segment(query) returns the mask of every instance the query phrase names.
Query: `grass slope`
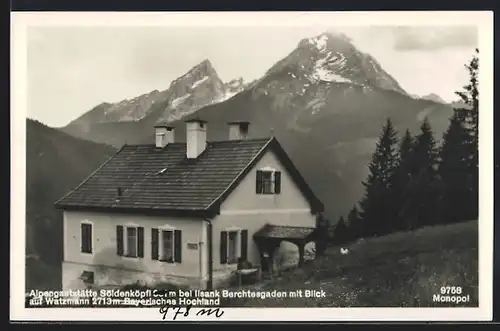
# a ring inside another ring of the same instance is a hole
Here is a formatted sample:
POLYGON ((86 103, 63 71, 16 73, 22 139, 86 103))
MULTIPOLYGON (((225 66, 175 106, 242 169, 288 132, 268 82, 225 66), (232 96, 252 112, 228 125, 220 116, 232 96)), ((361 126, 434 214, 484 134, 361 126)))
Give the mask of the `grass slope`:
POLYGON ((428 227, 412 232, 400 233, 355 242, 348 246, 350 252, 346 255, 341 255, 339 247, 329 249, 324 257, 314 260, 303 268, 290 271, 277 278, 261 285, 245 288, 262 291, 292 291, 296 289, 323 289, 326 293, 326 298, 317 299, 311 298, 263 299, 233 299, 225 303, 230 306, 271 307, 416 307, 457 306, 451 303, 433 303, 432 296, 439 293, 441 286, 461 286, 464 294, 470 294, 470 302, 461 306, 478 306, 478 221, 470 221, 451 225, 428 227))
POLYGON ((61 280, 60 268, 62 257, 62 213, 54 208, 54 203, 94 171, 100 165, 117 151, 112 147, 87 141, 73 137, 56 129, 51 128, 39 122, 28 119, 26 125, 27 136, 26 153, 27 168, 26 179, 26 252, 27 256, 26 265, 26 288, 60 288, 61 280))

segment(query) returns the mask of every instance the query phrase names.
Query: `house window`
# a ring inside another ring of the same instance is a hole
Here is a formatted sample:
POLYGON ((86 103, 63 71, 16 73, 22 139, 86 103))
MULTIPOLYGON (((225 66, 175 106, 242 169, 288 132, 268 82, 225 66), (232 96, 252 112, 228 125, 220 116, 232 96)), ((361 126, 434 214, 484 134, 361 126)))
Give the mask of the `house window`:
POLYGON ((170 229, 166 230, 162 229, 152 229, 152 242, 151 240, 152 248, 152 260, 158 260, 163 262, 172 263, 180 263, 182 256, 182 236, 180 230, 170 229))
POLYGON ((220 258, 221 264, 230 264, 237 263, 239 258, 245 260, 247 259, 248 243, 248 230, 231 230, 229 231, 221 231, 220 244, 220 258))
POLYGON ((162 250, 161 259, 164 261, 173 262, 174 256, 174 238, 173 231, 167 231, 163 230, 165 231, 161 231, 162 235, 162 244, 161 246, 162 250))
POLYGON ((119 225, 117 228, 117 253, 119 256, 132 257, 134 258, 139 257, 141 258, 144 257, 144 228, 139 226, 123 226, 119 225))
POLYGON ((237 236, 238 232, 236 231, 232 231, 228 232, 228 244, 227 255, 228 263, 233 263, 237 262, 237 236))
POLYGON ((137 228, 131 227, 127 227, 127 234, 126 232, 127 237, 126 244, 126 248, 125 253, 126 251, 126 256, 131 257, 137 257, 138 246, 137 233, 137 228))
POLYGON ((281 172, 273 170, 257 170, 256 177, 256 194, 281 194, 281 172))
POLYGON ((90 223, 81 223, 81 252, 83 253, 87 253, 91 254, 92 252, 92 224, 90 223))

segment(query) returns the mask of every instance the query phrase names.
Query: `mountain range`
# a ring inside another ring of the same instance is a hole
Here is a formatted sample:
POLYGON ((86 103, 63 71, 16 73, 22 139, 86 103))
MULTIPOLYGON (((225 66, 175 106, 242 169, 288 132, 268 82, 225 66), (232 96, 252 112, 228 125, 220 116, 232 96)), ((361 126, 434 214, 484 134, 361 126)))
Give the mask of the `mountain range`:
POLYGON ((409 129, 415 133, 426 116, 431 124, 438 140, 448 125, 448 120, 453 108, 434 96, 418 98, 408 94, 391 75, 386 72, 374 57, 357 49, 348 37, 342 34, 325 33, 300 41, 295 49, 274 65, 258 80, 245 84, 241 78, 224 84, 209 60, 205 60, 171 83, 167 90, 150 92, 129 100, 113 103, 102 103, 61 129, 70 135, 119 148, 124 144, 153 143, 153 125, 159 122, 168 122, 176 125, 176 140, 184 141, 185 129, 182 121, 192 116, 200 117, 208 121, 208 140, 228 139, 225 122, 233 120, 247 120, 252 123, 250 137, 276 136, 325 204, 327 216, 332 219, 346 213, 362 195, 362 181, 367 173, 367 166, 383 123, 390 116, 399 132, 409 129))

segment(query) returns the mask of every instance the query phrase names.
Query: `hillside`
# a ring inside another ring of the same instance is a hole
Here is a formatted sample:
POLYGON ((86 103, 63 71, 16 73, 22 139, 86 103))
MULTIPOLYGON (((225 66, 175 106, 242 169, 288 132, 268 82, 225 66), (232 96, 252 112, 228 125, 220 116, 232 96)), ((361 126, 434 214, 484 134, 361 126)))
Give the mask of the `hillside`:
POLYGON ((27 118, 26 127, 27 136, 26 155, 27 166, 26 183, 26 217, 27 231, 26 235, 27 271, 26 288, 43 288, 60 286, 60 267, 62 259, 62 214, 54 208, 53 203, 74 187, 111 156, 115 153, 115 148, 75 138, 58 130, 50 128, 39 122, 27 118))
MULTIPOLYGON (((408 128, 415 132, 427 116, 439 141, 448 124, 448 119, 452 112, 451 106, 429 100, 415 99, 406 93, 392 76, 388 74, 372 56, 357 50, 346 36, 326 33, 314 37, 303 39, 291 53, 271 67, 263 77, 243 87, 238 93, 226 100, 232 94, 225 94, 224 99, 212 99, 199 109, 195 108, 203 103, 187 104, 181 116, 168 117, 177 127, 176 140, 184 141, 185 129, 182 120, 193 115, 208 120, 208 140, 227 139, 227 128, 224 122, 243 119, 251 121, 250 136, 255 137, 275 135, 299 169, 326 206, 326 216, 330 219, 336 219, 340 214, 345 214, 362 195, 361 182, 367 174, 367 166, 381 128, 387 117, 391 117, 397 130, 403 132, 408 128)), ((165 119, 165 114, 171 114, 171 100, 155 102, 140 120, 124 122, 120 121, 85 121, 83 125, 70 124, 64 131, 78 137, 119 147, 125 143, 148 143, 153 141, 153 124, 165 119)), ((190 88, 186 87, 186 91, 176 94, 178 98, 190 88)), ((214 76, 213 71, 207 69, 210 77, 214 76)), ((193 86, 190 79, 186 85, 193 86)), ((197 81, 204 79, 196 76, 197 81)))
POLYGON ((470 294, 470 302, 461 306, 478 307, 478 221, 470 221, 456 224, 423 228, 413 232, 397 233, 382 237, 368 239, 346 246, 349 250, 348 255, 341 255, 339 247, 328 249, 324 257, 312 261, 303 268, 286 272, 277 278, 258 285, 244 286, 249 289, 287 291, 298 289, 309 289, 324 290, 327 297, 320 299, 309 298, 275 299, 233 299, 224 303, 226 306, 247 307, 282 307, 285 301, 287 307, 418 307, 457 306, 449 303, 432 303, 432 296, 439 293, 441 286, 461 286, 465 295, 470 294))

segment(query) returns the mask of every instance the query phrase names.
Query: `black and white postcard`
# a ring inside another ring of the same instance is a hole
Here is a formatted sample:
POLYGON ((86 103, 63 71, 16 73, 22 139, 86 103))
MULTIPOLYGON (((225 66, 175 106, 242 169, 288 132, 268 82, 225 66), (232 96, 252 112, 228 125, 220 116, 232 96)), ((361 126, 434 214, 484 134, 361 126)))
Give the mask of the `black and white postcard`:
POLYGON ((12 14, 12 73, 11 320, 209 321, 213 320, 322 321, 469 321, 492 319, 493 208, 493 14, 489 12, 248 12, 148 13, 20 12, 12 14))

